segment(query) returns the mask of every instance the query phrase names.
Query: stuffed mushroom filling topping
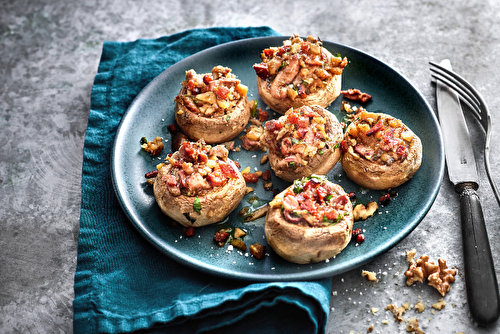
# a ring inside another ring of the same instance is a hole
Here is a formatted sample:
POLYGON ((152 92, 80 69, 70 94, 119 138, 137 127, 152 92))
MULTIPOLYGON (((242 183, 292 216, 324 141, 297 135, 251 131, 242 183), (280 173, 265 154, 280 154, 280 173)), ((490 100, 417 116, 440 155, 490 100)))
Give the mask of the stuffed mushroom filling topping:
POLYGON ((266 136, 265 138, 267 147, 279 156, 282 162, 286 164, 288 168, 296 169, 302 166, 306 166, 312 157, 317 154, 322 155, 329 146, 327 142, 329 139, 326 129, 327 126, 325 118, 308 106, 304 106, 297 109, 291 108, 282 116, 278 119, 269 120, 265 125, 266 136))
POLYGON ((381 165, 391 165, 397 162, 402 162, 406 160, 413 145, 415 134, 405 126, 401 120, 384 115, 368 112, 360 107, 361 111, 354 115, 354 120, 348 128, 345 139, 341 145, 342 150, 349 151, 355 155, 381 165))
POLYGON ((271 47, 263 50, 261 57, 262 62, 253 66, 254 69, 259 78, 266 80, 269 86, 271 96, 277 99, 287 99, 304 98, 320 89, 326 87, 326 81, 337 75, 341 75, 348 61, 346 57, 343 58, 339 55, 334 56, 323 47, 321 41, 309 35, 305 41, 296 34, 284 41, 282 47, 271 47))
POLYGON ((237 168, 233 161, 228 158, 228 150, 222 145, 212 146, 205 144, 204 139, 194 142, 184 141, 179 150, 166 158, 167 162, 171 164, 172 167, 166 177, 166 182, 170 193, 174 196, 178 196, 182 195, 192 197, 205 194, 215 188, 224 186, 231 178, 238 179, 237 168))
POLYGON ((203 74, 197 74, 193 69, 186 71, 186 78, 182 83, 182 87, 180 92, 175 101, 183 106, 190 111, 198 115, 209 118, 225 116, 230 117, 230 114, 240 101, 247 95, 248 87, 242 84, 238 78, 232 73, 230 68, 221 66, 215 66, 211 73, 203 74))
POLYGON ((333 225, 339 222, 350 213, 348 205, 350 200, 348 196, 341 187, 332 183, 324 176, 313 175, 294 181, 293 187, 288 188, 281 200, 271 202, 271 205, 281 205, 282 214, 285 220, 290 223, 310 227, 324 227, 333 225))

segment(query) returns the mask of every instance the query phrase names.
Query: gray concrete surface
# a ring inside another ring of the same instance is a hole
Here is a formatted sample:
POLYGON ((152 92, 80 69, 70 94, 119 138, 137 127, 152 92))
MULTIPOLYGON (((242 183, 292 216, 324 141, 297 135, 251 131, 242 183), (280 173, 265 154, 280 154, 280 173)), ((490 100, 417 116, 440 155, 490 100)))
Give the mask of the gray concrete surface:
MULTIPOLYGON (((85 0, 72 2, 56 0, 0 0, 0 333, 71 333, 73 288, 80 203, 80 185, 83 144, 90 104, 90 94, 104 40, 132 41, 138 38, 154 38, 192 28, 218 26, 253 26, 268 25, 284 35, 295 33, 319 36, 325 40, 346 44, 371 54, 390 65, 409 79, 434 107, 435 101, 427 61, 449 58, 457 72, 474 84, 485 98, 493 114, 491 161, 495 178, 500 182, 499 138, 500 100, 498 96, 500 33, 499 19, 500 3, 494 0, 417 1, 399 0, 375 1, 369 0, 297 2, 273 0, 263 1, 177 1, 85 0)), ((374 333, 405 333, 404 324, 396 324, 390 312, 383 310, 387 304, 423 301, 428 308, 421 314, 409 309, 404 317, 416 316, 426 333, 499 333, 500 323, 484 329, 471 322, 465 293, 458 200, 449 182, 445 179, 435 203, 421 224, 396 247, 362 268, 335 277, 327 333, 365 333, 370 325, 374 325, 374 333), (419 284, 411 288, 404 285, 403 274, 406 269, 404 251, 412 248, 433 258, 443 257, 461 272, 446 298, 447 304, 443 310, 433 312, 431 306, 440 297, 433 288, 419 284), (360 269, 378 272, 379 283, 368 283, 360 277, 360 269), (380 309, 376 314, 369 311, 372 307, 380 309), (381 322, 390 319, 386 326, 381 322)), ((480 191, 498 274, 500 267, 500 251, 498 219, 500 210, 488 185, 484 169, 480 163, 481 184, 480 191)), ((482 134, 473 123, 474 145, 482 149, 482 134)), ((476 156, 481 159, 481 149, 476 156)))

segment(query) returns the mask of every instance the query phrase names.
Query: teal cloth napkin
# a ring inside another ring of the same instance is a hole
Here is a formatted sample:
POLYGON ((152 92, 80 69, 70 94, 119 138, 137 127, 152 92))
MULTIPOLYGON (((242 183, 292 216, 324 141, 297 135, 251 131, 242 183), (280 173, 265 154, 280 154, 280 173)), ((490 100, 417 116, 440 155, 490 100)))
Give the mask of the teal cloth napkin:
POLYGON ((127 332, 174 333, 324 333, 328 317, 332 278, 309 282, 280 282, 260 283, 233 281, 201 273, 173 261, 149 244, 126 218, 114 193, 110 172, 110 152, 119 122, 136 95, 154 78, 177 61, 206 48, 230 41, 247 38, 278 35, 276 31, 266 27, 224 28, 196 29, 152 40, 138 40, 134 42, 104 42, 101 59, 91 94, 91 107, 84 147, 81 211, 77 263, 74 286, 75 298, 73 303, 74 319, 74 333, 123 333, 127 332))

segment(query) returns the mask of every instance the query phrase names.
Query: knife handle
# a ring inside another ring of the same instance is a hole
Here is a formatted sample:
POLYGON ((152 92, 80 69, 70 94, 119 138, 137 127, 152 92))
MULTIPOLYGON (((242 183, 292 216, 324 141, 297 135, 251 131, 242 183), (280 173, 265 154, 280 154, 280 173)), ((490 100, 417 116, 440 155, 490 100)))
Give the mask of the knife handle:
POLYGON ((464 184, 456 190, 460 193, 461 218, 464 258, 464 268, 468 302, 472 318, 481 326, 487 326, 492 324, 499 318, 500 312, 499 293, 496 274, 482 209, 480 199, 476 192, 477 184, 464 184))

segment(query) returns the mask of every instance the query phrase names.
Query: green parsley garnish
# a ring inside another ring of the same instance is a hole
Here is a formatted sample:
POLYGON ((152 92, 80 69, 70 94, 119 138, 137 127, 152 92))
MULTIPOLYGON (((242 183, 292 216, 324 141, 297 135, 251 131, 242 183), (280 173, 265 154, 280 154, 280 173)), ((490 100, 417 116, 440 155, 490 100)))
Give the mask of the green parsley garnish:
POLYGON ((293 189, 294 193, 297 194, 303 191, 303 188, 304 184, 300 181, 302 180, 294 180, 293 189))
POLYGON ((254 102, 253 106, 251 110, 251 113, 252 117, 256 117, 257 115, 258 105, 258 101, 256 100, 254 100, 254 102))
POLYGON ((142 137, 140 141, 141 144, 146 144, 147 142, 147 138, 146 137, 142 137))
POLYGON ((313 174, 313 175, 305 177, 304 177, 301 179, 294 180, 293 185, 293 190, 295 194, 297 194, 303 191, 303 188, 308 181, 314 178, 315 179, 321 181, 319 182, 323 182, 327 180, 327 177, 322 175, 317 175, 313 174))
POLYGON ((329 225, 333 225, 339 223, 343 218, 345 216, 349 213, 345 212, 343 214, 339 214, 334 222, 333 222, 329 225))
POLYGON ((324 152, 321 148, 318 152, 319 155, 323 155, 324 153, 324 152))
POLYGON ((196 198, 194 200, 193 205, 193 209, 199 214, 201 214, 201 204, 200 200, 197 195, 196 198))

